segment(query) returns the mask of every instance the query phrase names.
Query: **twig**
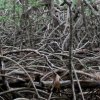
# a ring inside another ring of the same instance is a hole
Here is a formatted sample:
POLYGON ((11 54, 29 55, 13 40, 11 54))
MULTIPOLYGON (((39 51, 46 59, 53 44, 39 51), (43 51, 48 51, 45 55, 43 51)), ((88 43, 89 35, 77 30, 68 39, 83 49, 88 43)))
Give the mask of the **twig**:
POLYGON ((72 20, 72 16, 71 3, 69 6, 70 20, 70 33, 69 46, 69 67, 68 68, 70 72, 71 83, 72 87, 73 96, 73 100, 76 100, 76 97, 74 85, 74 82, 73 79, 74 81, 73 76, 72 68, 73 70, 72 65, 72 55, 73 57, 72 53, 73 41, 72 43, 73 39, 73 33, 72 20))
POLYGON ((77 81, 81 94, 82 98, 82 100, 85 100, 81 87, 77 74, 74 67, 73 63, 72 62, 72 67, 77 81))

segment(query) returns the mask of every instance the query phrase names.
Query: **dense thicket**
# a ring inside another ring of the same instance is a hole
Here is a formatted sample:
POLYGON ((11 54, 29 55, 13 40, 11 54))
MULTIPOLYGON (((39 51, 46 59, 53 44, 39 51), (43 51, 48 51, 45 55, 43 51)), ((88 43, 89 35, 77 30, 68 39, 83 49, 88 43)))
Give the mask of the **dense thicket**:
POLYGON ((43 0, 39 1, 35 0, 0 0, 0 100, 12 100, 20 98, 20 100, 26 100, 25 98, 32 100, 74 100, 99 100, 100 98, 100 39, 100 0, 72 0, 72 2, 69 0, 43 0))

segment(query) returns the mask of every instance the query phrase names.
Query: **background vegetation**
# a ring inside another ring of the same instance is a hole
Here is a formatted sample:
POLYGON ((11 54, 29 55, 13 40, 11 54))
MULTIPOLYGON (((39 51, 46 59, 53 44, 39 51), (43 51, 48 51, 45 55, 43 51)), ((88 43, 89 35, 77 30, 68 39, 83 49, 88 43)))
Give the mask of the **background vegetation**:
POLYGON ((0 0, 0 100, 22 100, 22 98, 25 100, 29 99, 30 100, 88 100, 99 100, 100 98, 100 56, 100 0, 71 0, 73 1, 67 0, 0 0))

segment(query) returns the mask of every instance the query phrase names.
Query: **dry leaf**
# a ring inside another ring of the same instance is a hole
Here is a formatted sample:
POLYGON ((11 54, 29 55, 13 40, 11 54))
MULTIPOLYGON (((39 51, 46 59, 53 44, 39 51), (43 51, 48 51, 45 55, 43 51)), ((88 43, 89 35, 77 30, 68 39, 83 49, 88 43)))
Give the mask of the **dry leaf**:
POLYGON ((100 72, 96 72, 94 75, 94 76, 96 80, 100 80, 100 72))
POLYGON ((53 83, 54 89, 58 92, 60 89, 60 77, 57 73, 56 75, 55 73, 53 83))

